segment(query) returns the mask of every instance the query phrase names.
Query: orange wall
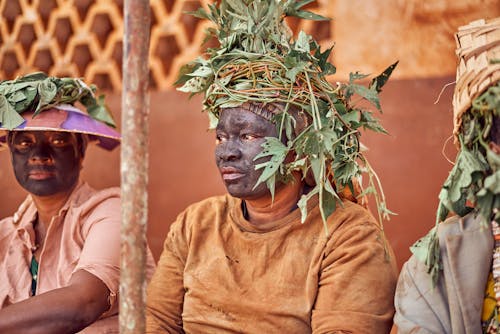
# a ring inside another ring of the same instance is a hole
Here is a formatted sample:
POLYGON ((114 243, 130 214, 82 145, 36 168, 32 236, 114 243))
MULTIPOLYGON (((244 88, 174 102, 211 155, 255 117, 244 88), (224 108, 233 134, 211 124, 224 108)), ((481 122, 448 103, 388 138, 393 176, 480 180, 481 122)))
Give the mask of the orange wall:
MULTIPOLYGON (((383 182, 389 208, 399 214, 384 224, 400 265, 409 257, 408 247, 433 225, 438 191, 451 166, 441 154, 442 146, 451 132, 451 87, 445 91, 438 104, 434 103, 443 85, 454 80, 450 77, 431 79, 409 80, 394 80, 389 82, 382 94, 382 104, 384 112, 380 119, 391 135, 363 135, 362 140, 370 149, 368 156, 383 182)), ((189 100, 185 94, 171 91, 151 94, 150 137, 149 221, 148 238, 155 257, 159 256, 164 238, 177 214, 189 204, 211 195, 222 194, 224 190, 213 162, 214 134, 207 131, 207 116, 201 112, 201 100, 197 98, 189 100)), ((83 177, 92 185, 98 188, 119 184, 119 150, 109 153, 91 145, 84 163, 83 177)), ((15 182, 10 165, 8 152, 0 152, 0 188, 4 189, 0 205, 0 217, 11 215, 24 196, 23 192, 15 182)), ((109 104, 118 120, 121 100, 119 95, 107 94, 109 104)), ((449 155, 453 157, 454 151, 450 142, 449 155)))

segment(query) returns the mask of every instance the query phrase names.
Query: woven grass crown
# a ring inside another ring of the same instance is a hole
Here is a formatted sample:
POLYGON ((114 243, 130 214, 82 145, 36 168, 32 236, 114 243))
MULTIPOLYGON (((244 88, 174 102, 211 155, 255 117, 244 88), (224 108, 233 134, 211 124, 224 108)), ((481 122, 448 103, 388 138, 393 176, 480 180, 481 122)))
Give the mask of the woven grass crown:
POLYGON ((489 20, 481 19, 470 23, 459 28, 455 36, 456 40, 458 61, 455 90, 453 98, 454 124, 454 134, 456 139, 461 129, 462 119, 463 114, 469 109, 474 99, 475 99, 491 85, 500 80, 500 18, 496 18, 489 20))

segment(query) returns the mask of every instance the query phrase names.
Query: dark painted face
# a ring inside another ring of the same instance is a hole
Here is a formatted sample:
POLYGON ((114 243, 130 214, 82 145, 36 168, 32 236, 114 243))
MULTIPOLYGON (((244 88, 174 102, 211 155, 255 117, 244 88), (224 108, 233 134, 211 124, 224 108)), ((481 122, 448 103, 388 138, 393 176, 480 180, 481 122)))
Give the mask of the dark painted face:
POLYGON ((77 139, 76 135, 68 132, 44 131, 14 131, 9 134, 9 144, 14 172, 17 180, 24 189, 33 194, 39 196, 48 196, 71 190, 76 184, 78 180, 83 157, 83 153, 79 145, 81 145, 77 139))
POLYGON ((254 157, 263 150, 261 145, 265 142, 265 137, 277 137, 277 133, 275 125, 269 121, 249 111, 238 108, 231 108, 222 110, 216 132, 216 145, 215 154, 216 162, 227 190, 234 197, 245 199, 257 199, 270 193, 265 183, 261 183, 257 188, 253 189, 262 172, 262 169, 255 171, 255 165, 264 162, 265 158, 254 161, 254 157))

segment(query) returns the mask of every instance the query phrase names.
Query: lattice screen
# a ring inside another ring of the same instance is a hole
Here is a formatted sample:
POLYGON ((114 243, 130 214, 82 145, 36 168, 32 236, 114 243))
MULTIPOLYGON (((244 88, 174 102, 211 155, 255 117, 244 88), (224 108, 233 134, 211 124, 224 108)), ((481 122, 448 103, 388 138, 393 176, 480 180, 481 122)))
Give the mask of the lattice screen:
MULTIPOLYGON (((121 79, 123 27, 123 0, 0 0, 0 79, 4 80, 35 71, 43 71, 51 75, 81 77, 98 85, 101 89, 117 91, 121 90, 121 79)), ((195 18, 184 13, 207 5, 210 0, 150 0, 152 16, 150 51, 150 86, 154 89, 164 90, 171 89, 177 75, 179 67, 196 57, 200 52, 200 45, 204 38, 204 31, 208 23, 195 18)), ((332 40, 333 22, 304 22, 291 20, 289 23, 294 31, 301 29, 313 35, 321 42, 330 45, 332 40)), ((333 1, 316 1, 310 5, 310 10, 326 16, 333 1)))

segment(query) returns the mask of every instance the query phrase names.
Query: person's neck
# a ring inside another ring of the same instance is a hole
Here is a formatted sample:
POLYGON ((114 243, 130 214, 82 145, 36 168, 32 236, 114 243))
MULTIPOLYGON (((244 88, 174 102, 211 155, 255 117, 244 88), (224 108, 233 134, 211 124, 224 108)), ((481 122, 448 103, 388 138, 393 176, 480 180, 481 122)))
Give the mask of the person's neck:
POLYGON ((246 199, 245 202, 248 215, 248 221, 254 225, 258 225, 278 220, 286 216, 295 208, 302 193, 303 182, 301 180, 298 174, 294 176, 294 180, 276 189, 275 195, 274 197, 274 202, 270 194, 267 196, 256 199, 246 199))
POLYGON ((37 209, 38 219, 38 224, 43 224, 44 228, 47 229, 53 217, 56 216, 67 201, 70 196, 76 185, 71 189, 47 196, 39 196, 32 194, 33 201, 37 209))

